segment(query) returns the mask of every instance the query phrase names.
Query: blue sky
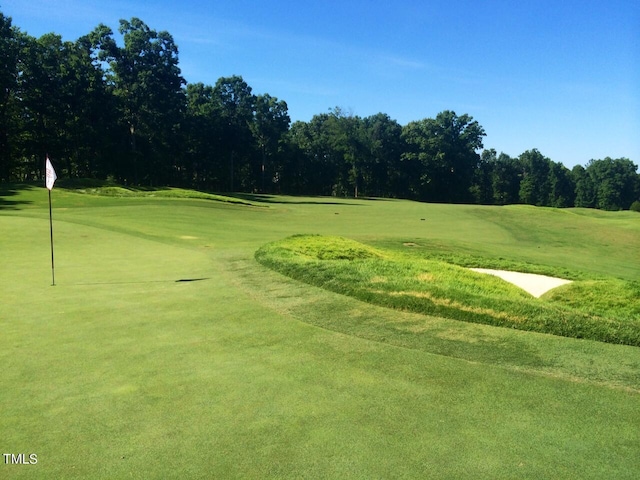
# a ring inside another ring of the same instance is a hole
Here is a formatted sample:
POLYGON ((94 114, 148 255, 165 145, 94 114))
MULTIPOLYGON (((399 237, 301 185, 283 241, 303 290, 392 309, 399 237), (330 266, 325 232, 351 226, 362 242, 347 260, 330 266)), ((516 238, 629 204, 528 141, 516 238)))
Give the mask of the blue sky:
POLYGON ((187 81, 213 85, 220 76, 242 75, 256 94, 267 93, 287 102, 292 120, 307 120, 336 106, 363 117, 383 111, 402 124, 437 115, 438 111, 453 110, 459 115, 468 113, 483 126, 487 134, 483 145, 514 156, 533 148, 568 167, 605 157, 626 157, 640 164, 640 3, 636 0, 511 0, 335 1, 157 0, 153 1, 99 0, 0 0, 0 12, 13 18, 13 24, 34 37, 51 31, 73 41, 102 22, 117 31, 119 18, 139 17, 153 29, 171 32, 179 49, 180 66, 187 81))

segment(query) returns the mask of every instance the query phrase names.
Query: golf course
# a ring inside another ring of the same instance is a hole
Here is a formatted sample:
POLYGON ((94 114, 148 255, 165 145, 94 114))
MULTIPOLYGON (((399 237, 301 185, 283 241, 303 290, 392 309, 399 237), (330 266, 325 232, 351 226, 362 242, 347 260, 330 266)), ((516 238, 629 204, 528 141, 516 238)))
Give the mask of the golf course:
POLYGON ((52 278, 48 195, 44 186, 0 184, 0 479, 224 479, 231 478, 638 479, 640 475, 640 214, 632 211, 607 212, 594 209, 433 204, 402 200, 236 194, 226 196, 179 189, 136 189, 113 186, 67 186, 62 182, 51 191, 56 285, 52 278), (497 277, 471 271, 474 267, 544 275, 571 281, 536 297, 497 277))

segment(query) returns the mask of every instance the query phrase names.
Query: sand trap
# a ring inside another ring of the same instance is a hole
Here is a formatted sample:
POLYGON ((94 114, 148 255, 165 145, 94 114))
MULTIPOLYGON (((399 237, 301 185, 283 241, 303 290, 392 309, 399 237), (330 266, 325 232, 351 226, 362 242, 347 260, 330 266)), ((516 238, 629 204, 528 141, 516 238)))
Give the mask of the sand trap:
POLYGON ((499 270, 476 268, 472 268, 473 271, 497 276, 521 288, 537 298, 541 296, 548 291, 557 287, 572 282, 569 280, 535 274, 523 273, 499 270))

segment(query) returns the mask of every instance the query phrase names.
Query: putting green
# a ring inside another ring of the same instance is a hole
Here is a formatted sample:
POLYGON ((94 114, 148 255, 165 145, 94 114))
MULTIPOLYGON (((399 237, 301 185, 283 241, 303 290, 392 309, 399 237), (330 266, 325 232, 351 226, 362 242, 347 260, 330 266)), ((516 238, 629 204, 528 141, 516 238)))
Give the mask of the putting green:
POLYGON ((382 308, 292 280, 256 263, 252 255, 262 245, 300 232, 339 235, 369 243, 435 245, 467 252, 522 257, 547 265, 549 252, 538 251, 536 242, 549 244, 554 258, 576 269, 587 266, 590 272, 613 271, 621 278, 632 277, 640 260, 622 259, 629 249, 637 252, 636 224, 627 216, 605 215, 606 219, 532 211, 538 240, 516 241, 502 221, 503 211, 407 202, 270 197, 261 208, 219 204, 208 200, 92 197, 53 189, 57 287, 51 287, 48 218, 45 189, 20 190, 11 200, 30 202, 0 211, 0 427, 1 453, 38 454, 36 465, 0 464, 0 478, 469 478, 635 478, 640 470, 639 433, 640 349, 465 323, 382 308), (568 243, 565 226, 583 228, 607 241, 568 243))

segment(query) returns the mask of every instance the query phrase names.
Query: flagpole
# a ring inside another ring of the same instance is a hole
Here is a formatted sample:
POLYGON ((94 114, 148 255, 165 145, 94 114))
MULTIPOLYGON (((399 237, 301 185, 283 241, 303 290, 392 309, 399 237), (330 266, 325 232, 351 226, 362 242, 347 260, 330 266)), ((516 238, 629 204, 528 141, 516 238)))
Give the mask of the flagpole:
POLYGON ((55 171, 51 163, 47 153, 45 164, 45 184, 48 190, 49 207, 50 229, 51 260, 52 276, 52 286, 55 286, 54 257, 53 233, 52 218, 52 212, 51 191, 57 178, 55 171))
POLYGON ((51 256, 52 279, 52 286, 55 286, 54 259, 54 253, 53 238, 52 215, 51 194, 51 190, 48 190, 49 205, 50 223, 50 234, 51 256))

